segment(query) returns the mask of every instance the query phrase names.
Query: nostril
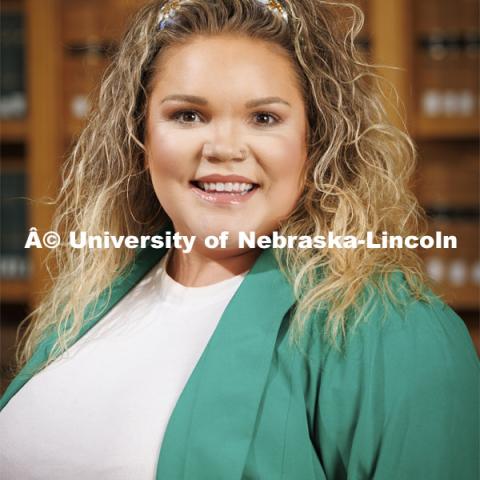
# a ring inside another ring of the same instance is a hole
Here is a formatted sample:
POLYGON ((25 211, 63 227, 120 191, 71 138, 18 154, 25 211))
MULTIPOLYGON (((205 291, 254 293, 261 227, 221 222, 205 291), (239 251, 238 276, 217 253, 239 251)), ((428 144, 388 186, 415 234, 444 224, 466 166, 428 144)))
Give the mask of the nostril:
POLYGON ((234 149, 228 147, 216 145, 212 145, 211 143, 205 143, 202 149, 202 156, 207 159, 211 161, 218 161, 235 160, 242 161, 246 159, 248 155, 246 148, 234 149))

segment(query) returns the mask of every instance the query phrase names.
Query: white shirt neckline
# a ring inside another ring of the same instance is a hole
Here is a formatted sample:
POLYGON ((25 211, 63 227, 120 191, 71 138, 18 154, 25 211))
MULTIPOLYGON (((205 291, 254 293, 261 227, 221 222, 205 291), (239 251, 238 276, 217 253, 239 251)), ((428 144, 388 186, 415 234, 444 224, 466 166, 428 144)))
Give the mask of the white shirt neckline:
POLYGON ((158 290, 161 299, 167 303, 172 304, 195 301, 198 306, 208 305, 223 300, 225 296, 234 289, 239 286, 249 271, 247 271, 233 277, 210 285, 199 287, 193 287, 185 286, 176 281, 167 273, 166 268, 169 252, 160 261, 158 267, 158 290))

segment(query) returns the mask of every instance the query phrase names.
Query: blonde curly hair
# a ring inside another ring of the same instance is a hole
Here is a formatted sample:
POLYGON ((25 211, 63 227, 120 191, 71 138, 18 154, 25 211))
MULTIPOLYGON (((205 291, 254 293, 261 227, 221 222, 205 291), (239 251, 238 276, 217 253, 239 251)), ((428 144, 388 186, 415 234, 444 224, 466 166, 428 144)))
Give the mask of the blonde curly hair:
MULTIPOLYGON (((96 107, 69 158, 62 175, 63 180, 52 228, 58 232, 84 231, 93 236, 107 231, 114 235, 145 235, 157 233, 168 220, 157 199, 144 160, 145 112, 155 60, 167 46, 188 42, 192 35, 214 35, 234 33, 280 45, 290 58, 302 90, 308 115, 308 153, 305 187, 297 206, 279 230, 282 235, 321 235, 327 232, 364 238, 369 230, 379 236, 383 231, 402 236, 416 234, 423 217, 416 200, 408 188, 408 182, 414 170, 415 150, 408 136, 388 122, 381 88, 374 67, 366 64, 354 43, 363 25, 363 14, 356 6, 342 1, 298 0, 286 2, 289 21, 285 22, 255 0, 191 0, 177 9, 174 23, 162 30, 157 29, 158 14, 164 0, 150 3, 137 13, 102 81, 96 107)), ((388 277, 391 272, 402 271, 411 294, 423 299, 424 274, 419 258, 409 249, 360 249, 285 249, 276 253, 280 267, 290 280, 298 301, 292 318, 291 339, 300 339, 307 320, 319 309, 328 312, 322 321, 322 331, 333 345, 361 320, 368 301, 363 294, 373 279, 378 288, 370 293, 389 292, 388 277)), ((37 309, 25 320, 31 320, 17 349, 17 368, 23 366, 49 331, 56 330, 58 338, 50 352, 49 363, 68 347, 86 320, 84 314, 87 305, 98 300, 99 293, 109 288, 114 278, 131 264, 136 252, 126 249, 73 249, 63 245, 51 252, 49 260, 54 267, 53 286, 37 309)))

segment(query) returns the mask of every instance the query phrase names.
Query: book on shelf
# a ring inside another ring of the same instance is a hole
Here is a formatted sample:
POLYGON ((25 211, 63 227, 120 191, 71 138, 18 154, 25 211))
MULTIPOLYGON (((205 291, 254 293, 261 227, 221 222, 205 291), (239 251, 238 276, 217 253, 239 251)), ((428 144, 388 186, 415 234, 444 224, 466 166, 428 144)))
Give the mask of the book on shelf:
POLYGON ((17 280, 27 278, 29 274, 28 251, 24 247, 28 235, 26 195, 26 177, 25 172, 21 169, 5 169, 0 174, 0 279, 5 280, 17 280))
POLYGON ((25 117, 27 108, 25 85, 24 16, 21 12, 11 11, 0 12, 0 119, 4 120, 20 118, 25 117))
POLYGON ((414 14, 415 22, 414 29, 416 40, 416 70, 419 112, 426 117, 476 117, 479 112, 479 98, 478 94, 480 29, 478 23, 478 3, 470 0, 461 0, 458 4, 444 0, 426 0, 414 4, 414 14))
POLYGON ((118 18, 111 8, 112 2, 100 2, 93 0, 74 0, 69 2, 64 2, 61 7, 62 67, 63 83, 63 114, 66 121, 68 135, 80 130, 94 102, 99 85, 106 66, 117 47, 117 36, 115 32, 118 27, 118 18))
POLYGON ((480 300, 479 294, 480 290, 480 269, 479 246, 480 242, 478 229, 478 225, 470 213, 453 209, 442 211, 438 209, 430 209, 429 234, 433 235, 438 231, 447 236, 455 236, 457 240, 457 248, 421 250, 421 254, 424 259, 427 272, 434 282, 446 288, 463 289, 471 293, 471 298, 465 298, 469 305, 479 304, 480 300))
POLYGON ((431 146, 428 150, 421 147, 421 154, 416 175, 417 195, 422 205, 437 207, 447 207, 451 210, 466 211, 473 209, 479 202, 479 196, 480 188, 478 170, 478 159, 475 154, 475 150, 470 151, 463 145, 442 143, 435 146, 431 146))

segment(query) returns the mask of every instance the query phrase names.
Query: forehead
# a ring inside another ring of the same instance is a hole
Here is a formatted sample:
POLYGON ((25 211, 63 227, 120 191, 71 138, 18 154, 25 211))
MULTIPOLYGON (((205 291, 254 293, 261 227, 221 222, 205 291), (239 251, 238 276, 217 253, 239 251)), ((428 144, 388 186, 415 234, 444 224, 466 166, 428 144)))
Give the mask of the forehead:
POLYGON ((202 36, 195 37, 183 44, 170 46, 156 58, 155 73, 152 87, 156 90, 176 89, 189 90, 213 90, 217 93, 230 91, 230 95, 246 95, 253 96, 258 94, 279 95, 289 96, 291 100, 302 101, 302 96, 298 87, 298 81, 291 61, 281 47, 261 40, 235 35, 225 34, 211 37, 202 36))

